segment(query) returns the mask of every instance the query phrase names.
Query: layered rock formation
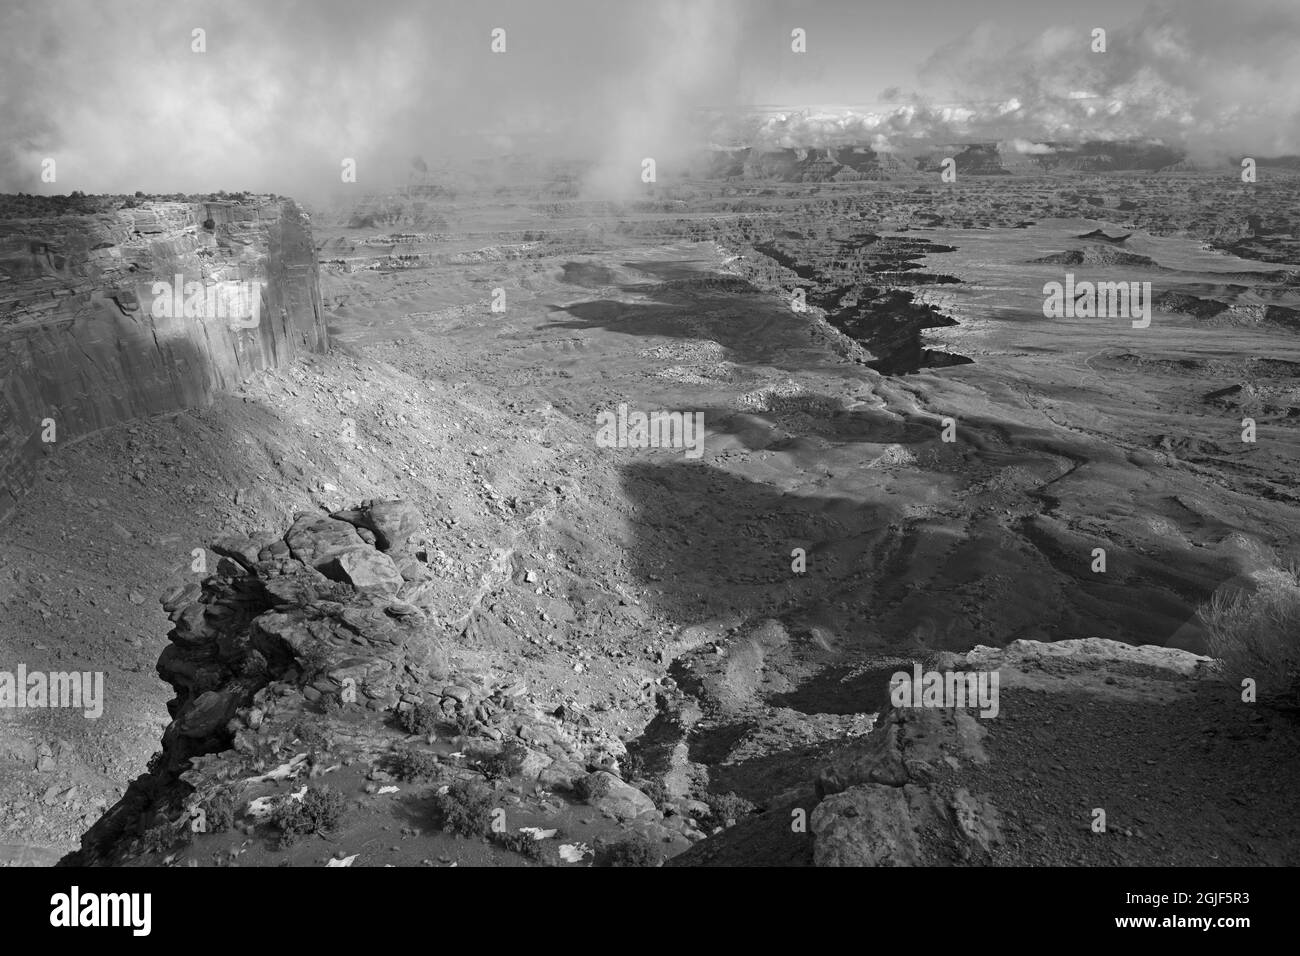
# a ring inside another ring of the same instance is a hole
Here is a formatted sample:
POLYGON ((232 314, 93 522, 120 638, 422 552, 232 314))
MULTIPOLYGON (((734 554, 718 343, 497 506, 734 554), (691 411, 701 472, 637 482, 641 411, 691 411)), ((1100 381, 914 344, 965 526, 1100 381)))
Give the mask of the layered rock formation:
POLYGON ((228 388, 257 371, 283 364, 302 351, 322 351, 329 345, 317 280, 317 268, 308 219, 292 201, 268 199, 249 202, 149 202, 94 214, 11 220, 0 224, 0 515, 8 511, 31 479, 33 462, 62 443, 126 420, 207 403, 215 392, 228 388), (173 306, 189 282, 205 290, 239 288, 258 298, 240 318, 207 307, 213 299, 177 310, 173 306), (155 304, 157 283, 166 283, 165 300, 155 304))
MULTIPOLYGON (((820 773, 814 785, 820 802, 810 816, 814 864, 821 866, 892 866, 986 864, 1008 854, 1005 843, 1023 843, 1023 827, 1009 821, 998 773, 990 771, 989 734, 999 721, 983 721, 974 708, 890 708, 874 732, 840 751, 820 773)), ((1211 659, 1172 648, 1134 647, 1107 640, 1085 639, 1048 644, 1020 640, 1004 649, 979 646, 965 655, 947 653, 938 657, 943 672, 998 673, 1013 695, 1044 695, 1080 710, 1093 703, 1162 707, 1196 690, 1195 680, 1210 673, 1211 659)), ((1012 775, 1067 770, 1058 764, 1048 769, 1030 764, 1010 769, 1012 775)), ((1077 831, 1088 835, 1086 808, 1052 808, 1078 812, 1077 831)), ((1096 748, 1101 754, 1114 753, 1106 741, 1096 748)), ((1120 802, 1111 792, 1112 809, 1120 802)))
POLYGON ((282 538, 228 539, 214 543, 213 550, 223 556, 214 575, 167 597, 165 605, 174 624, 156 670, 178 695, 168 705, 172 720, 164 733, 161 758, 85 836, 77 863, 110 862, 120 850, 119 841, 140 825, 176 812, 184 795, 230 776, 219 757, 203 759, 227 751, 231 761, 257 754, 269 738, 294 726, 305 709, 327 695, 339 702, 345 685, 354 693, 357 706, 373 710, 417 703, 447 676, 446 659, 429 611, 409 601, 419 601, 430 574, 406 540, 420 520, 412 506, 397 502, 365 502, 361 507, 332 516, 303 515, 282 538))
MULTIPOLYGON (((866 145, 827 147, 746 147, 710 150, 698 171, 703 178, 714 180, 736 179, 796 183, 844 182, 891 179, 906 175, 938 173, 945 158, 954 158, 958 174, 983 176, 1040 175, 1047 171, 1102 173, 1145 170, 1154 171, 1175 168, 1183 159, 1183 153, 1159 143, 1135 142, 1032 143, 1032 152, 1019 152, 1014 143, 922 144, 907 154, 879 152, 866 145)), ((1287 166, 1285 161, 1266 161, 1273 165, 1287 166)))
POLYGON ((174 625, 156 670, 175 690, 160 753, 120 800, 84 835, 81 850, 62 861, 68 865, 113 865, 134 859, 187 833, 194 809, 234 803, 236 816, 255 821, 258 803, 280 798, 262 792, 276 781, 317 776, 343 766, 372 764, 371 780, 390 780, 383 768, 396 754, 417 752, 409 745, 393 750, 409 730, 456 739, 456 747, 419 751, 433 776, 449 781, 482 777, 482 765, 509 744, 515 778, 569 792, 617 825, 680 849, 703 835, 690 829, 681 815, 669 827, 651 799, 613 773, 626 751, 619 740, 587 725, 575 727, 560 708, 546 711, 532 703, 522 679, 493 678, 455 658, 448 628, 435 610, 419 512, 406 501, 368 501, 331 515, 301 515, 282 537, 230 538, 212 544, 222 558, 214 574, 165 598, 174 625))
POLYGON ((701 174, 706 179, 725 179, 768 180, 786 182, 846 182, 883 179, 900 171, 901 167, 892 155, 878 153, 867 146, 849 146, 838 148, 748 148, 712 150, 705 158, 701 174))

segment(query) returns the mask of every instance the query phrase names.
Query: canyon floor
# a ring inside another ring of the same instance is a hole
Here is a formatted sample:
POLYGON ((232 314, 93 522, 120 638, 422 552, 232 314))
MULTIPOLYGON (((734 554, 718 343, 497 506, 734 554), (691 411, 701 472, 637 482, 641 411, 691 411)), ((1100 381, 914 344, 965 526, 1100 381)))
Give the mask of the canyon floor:
MULTIPOLYGON (((430 599, 459 671, 526 682, 530 705, 584 716, 592 733, 623 741, 686 823, 662 837, 670 863, 1294 864, 1300 861, 1300 730, 1289 712, 1246 704, 1208 668, 1197 606, 1293 559, 1300 522, 1294 473, 1300 457, 1300 287, 1294 245, 1295 179, 1251 197, 1197 177, 973 183, 957 191, 913 183, 699 191, 630 211, 517 191, 503 199, 389 197, 312 214, 333 351, 253 378, 209 407, 118 427, 57 450, 0 536, 0 650, 33 668, 106 671, 105 715, 7 713, 0 762, 0 860, 40 865, 60 858, 145 767, 168 720, 169 689, 152 671, 170 626, 159 599, 197 581, 193 552, 231 534, 283 533, 298 512, 338 511, 365 499, 405 499, 419 510, 434 579, 430 599), (888 674, 915 661, 1002 667, 1004 696, 997 719, 888 711, 888 674), (1121 318, 1044 319, 1041 286, 1068 268, 1091 278, 1150 279, 1158 297, 1148 329, 1121 318), (619 406, 704 413, 704 453, 597 446, 596 414, 619 406), (732 791, 761 810, 708 826, 702 798, 732 791), (800 810, 817 816, 819 846, 790 824, 800 810), (895 820, 864 838, 859 819, 895 820), (1242 442, 1243 417, 1256 421, 1257 441, 1242 442)), ((365 774, 345 767, 337 777, 356 807, 333 837, 277 852, 244 834, 208 837, 145 862, 315 865, 358 853, 357 865, 513 865, 521 856, 415 824, 409 801, 368 799, 365 774)), ((557 840, 594 845, 628 828, 588 808, 521 785, 512 792, 526 825, 561 830, 557 840)))

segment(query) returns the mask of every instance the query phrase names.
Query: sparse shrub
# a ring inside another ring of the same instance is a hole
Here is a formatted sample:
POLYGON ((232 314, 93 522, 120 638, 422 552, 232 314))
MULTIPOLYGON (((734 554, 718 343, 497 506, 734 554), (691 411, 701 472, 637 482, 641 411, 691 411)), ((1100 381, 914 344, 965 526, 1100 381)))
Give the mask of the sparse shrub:
POLYGON ((727 827, 735 824, 755 810, 755 804, 731 791, 724 794, 707 793, 703 797, 703 801, 710 809, 710 818, 708 822, 711 826, 718 826, 727 827))
POLYGON ((579 799, 585 801, 597 800, 607 795, 612 787, 609 778, 596 774, 591 774, 577 779, 573 783, 573 791, 579 799))
POLYGON ((398 712, 398 723, 408 734, 426 735, 435 731, 440 712, 433 704, 421 703, 398 712))
POLYGON ((669 801, 669 795, 666 787, 662 780, 657 778, 643 778, 636 781, 635 786, 643 793, 653 801, 657 808, 662 809, 669 801))
POLYGON ((163 820, 143 832, 140 838, 140 854, 164 854, 178 845, 186 843, 191 839, 191 833, 187 826, 180 826, 167 820, 163 820))
POLYGON ((646 770, 645 762, 639 753, 629 750, 619 762, 620 769, 624 780, 630 782, 643 776, 646 770))
POLYGON ((1300 709, 1300 567, 1293 566, 1284 572, 1279 572, 1253 593, 1217 594, 1199 608, 1198 616, 1208 633, 1208 653, 1219 661, 1220 673, 1238 688, 1243 678, 1252 678, 1256 683, 1260 702, 1288 709, 1300 709))
POLYGON ((300 720, 294 724, 291 732, 293 737, 303 746, 308 748, 312 752, 325 752, 329 750, 331 741, 327 733, 311 722, 300 720))
POLYGON ((601 852, 597 862, 599 866, 620 867, 657 867, 661 861, 661 853, 648 839, 640 835, 634 834, 610 844, 601 852))
POLYGON ((404 749, 392 755, 389 759, 390 772, 400 780, 408 782, 417 782, 431 779, 437 776, 439 769, 439 761, 434 753, 412 749, 404 749))
POLYGON ((504 743, 501 751, 488 757, 481 762, 480 767, 488 780, 497 780, 517 775, 521 771, 524 761, 528 755, 528 749, 521 741, 511 738, 504 743))
POLYGON ((318 638, 314 638, 302 645, 296 652, 296 659, 301 671, 300 683, 309 684, 327 672, 331 665, 332 658, 330 646, 318 638))
POLYGON ((223 832, 233 828, 238 810, 237 804, 232 793, 225 788, 217 788, 205 796, 198 805, 204 814, 204 822, 207 832, 223 832))
POLYGON ((344 796, 326 786, 318 788, 310 787, 301 800, 285 799, 275 808, 271 823, 281 830, 280 844, 282 848, 292 845, 301 836, 316 833, 328 834, 337 826, 345 806, 344 796))
POLYGON ((434 808, 439 824, 443 830, 471 837, 481 837, 489 830, 493 807, 492 790, 477 780, 459 780, 450 785, 446 793, 434 795, 434 808))
POLYGON ((457 713, 454 722, 454 726, 458 735, 462 737, 467 737, 472 736, 477 726, 477 719, 472 713, 467 710, 462 710, 457 713))
POLYGON ((494 834, 493 839, 495 843, 503 848, 519 854, 534 862, 552 865, 558 861, 558 853, 552 845, 554 840, 537 840, 531 834, 515 832, 494 834))

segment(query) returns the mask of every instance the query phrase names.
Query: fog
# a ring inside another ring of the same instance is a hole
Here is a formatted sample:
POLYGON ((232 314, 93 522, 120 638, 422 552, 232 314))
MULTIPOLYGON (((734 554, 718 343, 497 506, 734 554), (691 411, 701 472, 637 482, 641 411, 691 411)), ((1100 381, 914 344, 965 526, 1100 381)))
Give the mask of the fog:
MULTIPOLYGON (((68 0, 9 0, 0 12, 0 190, 47 193, 264 189, 304 197, 342 188, 342 163, 355 159, 357 187, 380 188, 421 175, 415 156, 430 168, 506 155, 589 161, 586 189, 595 194, 620 194, 638 188, 642 158, 653 157, 662 171, 709 142, 804 146, 861 143, 897 150, 922 141, 1016 140, 1031 152, 1047 141, 1098 138, 1158 138, 1208 156, 1300 152, 1300 5, 1252 0, 1229 7, 1199 1, 1148 7, 1130 23, 1111 26, 1106 54, 1093 54, 1077 27, 1017 36, 1014 23, 987 22, 956 37, 935 36, 933 52, 897 76, 883 109, 750 111, 745 104, 781 96, 782 82, 769 68, 788 40, 788 24, 805 15, 833 23, 836 4, 685 0, 638 4, 616 0, 434 4, 412 0, 183 3, 152 0, 92 4, 68 0), (492 52, 493 29, 504 28, 505 52, 492 52), (56 182, 40 180, 45 160, 55 161, 56 182), (206 52, 193 50, 195 29, 205 30, 206 52)), ((844 102, 879 97, 882 91, 846 85, 844 102)))

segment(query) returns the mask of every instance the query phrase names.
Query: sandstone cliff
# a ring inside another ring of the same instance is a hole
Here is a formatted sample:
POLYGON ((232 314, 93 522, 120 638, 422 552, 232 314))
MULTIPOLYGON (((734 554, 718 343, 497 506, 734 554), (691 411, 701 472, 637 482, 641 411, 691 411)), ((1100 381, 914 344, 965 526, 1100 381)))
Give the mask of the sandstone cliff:
POLYGON ((34 461, 65 443, 122 421, 203 404, 256 371, 289 362, 300 351, 322 351, 329 345, 318 289, 316 260, 307 216, 291 201, 266 199, 252 202, 149 202, 93 214, 0 221, 0 516, 8 512, 31 480, 34 461), (174 310, 154 306, 156 283, 176 284, 176 277, 210 288, 240 284, 260 299, 240 322, 211 315, 166 315, 174 310))

